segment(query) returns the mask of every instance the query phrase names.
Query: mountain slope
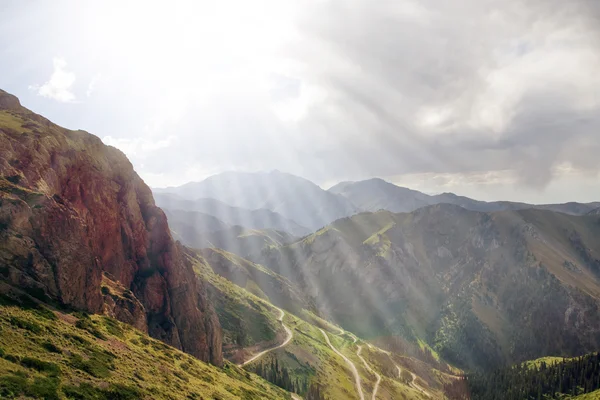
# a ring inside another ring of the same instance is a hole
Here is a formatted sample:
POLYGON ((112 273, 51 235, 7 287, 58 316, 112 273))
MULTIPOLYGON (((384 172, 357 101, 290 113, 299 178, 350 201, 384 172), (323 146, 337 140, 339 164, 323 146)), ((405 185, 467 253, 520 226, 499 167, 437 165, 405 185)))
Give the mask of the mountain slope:
MULTIPOLYGON (((275 212, 265 209, 261 209, 251 210, 243 208, 230 206, 220 201, 214 199, 204 198, 193 200, 187 200, 177 195, 170 193, 160 193, 154 188, 156 204, 162 208, 174 212, 178 211, 197 212, 212 216, 225 223, 232 226, 242 226, 249 229, 272 229, 289 233, 296 236, 302 236, 311 232, 308 229, 287 218, 275 212)), ((207 229, 198 229, 204 231, 207 229)))
POLYGON ((202 362, 193 357, 150 337, 128 325, 104 316, 53 311, 25 296, 14 300, 3 294, 0 298, 0 397, 4 399, 17 398, 36 398, 49 400, 68 399, 126 400, 150 399, 289 399, 289 394, 261 379, 228 363, 221 369, 202 362))
POLYGON ((221 229, 211 230, 203 230, 220 225, 211 221, 213 217, 193 212, 175 211, 164 209, 169 221, 169 225, 174 236, 187 246, 194 248, 219 248, 236 254, 243 257, 247 257, 252 254, 258 254, 264 249, 273 246, 277 246, 295 241, 295 237, 283 232, 270 229, 249 229, 239 226, 225 227, 221 229))
POLYGON ((429 196, 420 192, 406 188, 397 186, 378 178, 357 182, 343 182, 332 187, 329 191, 345 197, 362 210, 371 211, 386 210, 394 212, 409 212, 424 206, 433 204, 429 196))
POLYGON ((329 188, 330 192, 341 195, 363 210, 375 212, 382 209, 394 212, 410 212, 425 206, 446 203, 460 206, 469 210, 485 212, 516 210, 531 208, 547 210, 576 215, 583 215, 600 206, 600 202, 586 203, 571 202, 562 204, 553 204, 537 205, 517 202, 501 201, 490 202, 480 201, 450 193, 445 193, 431 196, 424 193, 395 185, 377 178, 356 182, 344 182, 329 188))
POLYGON ((191 211, 173 210, 162 208, 167 218, 169 225, 171 231, 177 240, 181 240, 184 244, 188 245, 186 238, 191 237, 195 237, 213 232, 230 229, 230 226, 217 218, 207 214, 191 211))
MULTIPOLYGON (((228 172, 212 176, 201 182, 193 182, 174 188, 168 188, 159 191, 173 193, 188 199, 213 198, 232 206, 250 209, 268 209, 311 229, 317 229, 339 218, 354 214, 358 209, 350 202, 343 197, 324 190, 308 180, 295 176, 277 171, 266 173, 254 173, 228 172)), ((242 226, 251 227, 243 223, 237 223, 242 226)))
POLYGON ((92 313, 104 312, 147 331, 150 335, 204 360, 220 365, 222 361, 219 322, 191 266, 181 254, 181 250, 172 239, 164 213, 155 205, 150 190, 135 172, 126 157, 117 149, 104 145, 99 138, 85 132, 64 129, 22 107, 16 97, 0 90, 0 280, 43 299, 92 313), (105 278, 129 291, 133 295, 116 301, 100 289, 105 278))
POLYGON ((308 296, 314 299, 318 312, 363 337, 381 339, 401 337, 413 342, 426 339, 443 358, 463 367, 490 367, 551 354, 570 356, 600 348, 600 258, 600 216, 575 216, 539 210, 530 210, 480 213, 449 205, 437 205, 423 208, 409 214, 394 214, 389 212, 365 213, 342 219, 296 243, 265 251, 256 261, 289 278, 308 296))

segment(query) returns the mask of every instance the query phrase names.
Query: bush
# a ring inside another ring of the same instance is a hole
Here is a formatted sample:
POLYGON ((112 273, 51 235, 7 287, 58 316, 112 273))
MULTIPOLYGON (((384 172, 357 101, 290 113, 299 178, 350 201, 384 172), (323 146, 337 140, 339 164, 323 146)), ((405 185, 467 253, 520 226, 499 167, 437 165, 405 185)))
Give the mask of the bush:
POLYGON ((36 378, 31 385, 27 388, 26 393, 30 397, 42 399, 47 400, 59 400, 58 389, 59 383, 58 379, 52 378, 36 378))
POLYGON ((82 383, 78 386, 67 386, 63 387, 63 392, 68 399, 83 400, 93 399, 98 400, 135 400, 141 398, 142 395, 136 388, 124 385, 113 384, 107 389, 102 389, 87 383, 82 383))
POLYGON ((107 338, 97 327, 96 328, 91 320, 92 319, 84 318, 78 320, 75 325, 77 328, 88 331, 91 334, 97 338, 103 340, 107 340, 107 338))
POLYGON ((140 391, 134 387, 118 384, 113 384, 106 392, 108 399, 115 400, 136 400, 142 397, 140 391))
POLYGON ((5 354, 3 358, 8 361, 14 363, 18 363, 20 362, 20 358, 17 356, 16 356, 9 354, 5 354))
POLYGON ((42 332, 42 327, 38 324, 15 316, 11 316, 10 321, 11 324, 16 327, 30 331, 34 333, 38 334, 42 332))
POLYGON ((176 377, 182 380, 182 381, 189 382, 189 379, 183 371, 177 371, 177 370, 172 373, 176 376, 176 377))
POLYGON ((41 306, 38 307, 38 308, 34 310, 34 313, 39 316, 43 318, 51 321, 55 321, 59 319, 58 318, 52 311, 45 307, 41 306))
POLYGON ((9 375, 5 376, 0 376, 0 398, 8 398, 17 397, 25 393, 27 389, 27 381, 26 377, 19 375, 9 375))
POLYGON ((86 339, 78 335, 74 334, 65 334, 65 338, 66 337, 73 340, 73 341, 78 343, 86 347, 90 346, 91 343, 86 339))
POLYGON ((15 373, 12 375, 8 375, 0 377, 0 398, 11 398, 20 397, 24 395, 28 397, 49 400, 59 400, 58 390, 59 382, 57 378, 37 378, 31 383, 27 380, 27 375, 22 373, 15 373))
POLYGON ((118 322, 110 318, 106 317, 103 318, 105 329, 112 335, 116 336, 120 338, 124 338, 124 331, 121 327, 118 322))
POLYGON ((60 373, 60 369, 58 365, 53 363, 43 361, 35 358, 29 357, 22 358, 20 363, 25 367, 49 374, 51 376, 58 376, 60 373))
POLYGON ((58 353, 58 354, 62 353, 62 350, 52 343, 48 341, 41 343, 41 347, 42 347, 49 352, 54 353, 58 353))
POLYGON ((79 354, 75 354, 71 357, 70 364, 73 368, 78 369, 87 373, 92 376, 99 378, 104 378, 110 376, 110 370, 114 369, 114 368, 110 361, 96 356, 91 357, 90 359, 86 361, 79 354))

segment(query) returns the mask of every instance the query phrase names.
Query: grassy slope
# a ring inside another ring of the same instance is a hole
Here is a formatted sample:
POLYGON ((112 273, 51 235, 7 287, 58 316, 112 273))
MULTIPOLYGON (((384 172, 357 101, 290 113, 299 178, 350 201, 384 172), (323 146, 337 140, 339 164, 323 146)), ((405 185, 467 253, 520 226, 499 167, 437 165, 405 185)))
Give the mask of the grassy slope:
POLYGON ((5 303, 0 309, 0 398, 9 398, 23 395, 34 398, 58 399, 67 398, 120 399, 232 399, 236 398, 253 399, 289 399, 289 394, 255 376, 227 363, 224 369, 214 367, 153 339, 129 326, 103 316, 86 316, 53 312, 43 308, 25 308, 5 303))
MULTIPOLYGON (((223 345, 226 350, 228 346, 238 348, 251 346, 266 342, 274 341, 278 333, 282 334, 283 330, 278 323, 272 307, 264 300, 265 296, 258 287, 250 287, 245 290, 213 272, 211 268, 202 257, 194 253, 188 254, 194 266, 194 270, 206 283, 212 301, 220 320, 223 332, 223 345)), ((231 356, 232 352, 225 351, 225 357, 231 356)))
POLYGON ((598 390, 593 392, 585 394, 584 394, 574 397, 573 396, 573 400, 600 400, 600 390, 598 390))

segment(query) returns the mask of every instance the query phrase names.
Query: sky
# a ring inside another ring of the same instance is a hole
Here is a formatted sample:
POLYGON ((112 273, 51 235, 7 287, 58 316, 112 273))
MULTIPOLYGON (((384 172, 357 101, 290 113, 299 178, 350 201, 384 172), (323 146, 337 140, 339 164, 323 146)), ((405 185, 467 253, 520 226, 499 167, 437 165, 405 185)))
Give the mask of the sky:
POLYGON ((600 2, 596 0, 452 0, 393 1, 389 0, 252 0, 142 2, 114 1, 37 1, 0 3, 0 88, 18 96, 23 105, 67 128, 87 130, 124 152, 150 187, 175 186, 228 170, 265 171, 276 169, 308 178, 325 188, 341 181, 378 177, 428 193, 452 192, 484 200, 512 200, 539 203, 600 200, 600 2))

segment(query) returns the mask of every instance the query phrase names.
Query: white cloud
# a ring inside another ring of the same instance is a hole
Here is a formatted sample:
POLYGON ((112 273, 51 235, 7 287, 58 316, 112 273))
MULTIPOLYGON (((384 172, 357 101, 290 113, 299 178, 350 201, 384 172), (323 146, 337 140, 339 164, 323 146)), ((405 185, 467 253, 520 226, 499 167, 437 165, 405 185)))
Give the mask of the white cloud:
POLYGON ((66 69, 68 63, 63 59, 56 56, 53 60, 54 69, 50 79, 41 86, 35 85, 30 86, 30 88, 36 91, 38 95, 56 100, 62 102, 71 102, 75 100, 75 94, 70 90, 76 78, 74 73, 66 69))
POLYGON ((101 74, 97 74, 93 76, 88 85, 88 87, 86 91, 86 97, 90 97, 93 93, 95 90, 97 85, 101 78, 101 74))
POLYGON ((147 139, 139 137, 134 139, 122 138, 115 138, 111 136, 106 136, 101 139, 106 144, 115 147, 124 152, 129 157, 133 159, 143 160, 149 156, 152 152, 172 146, 171 145, 174 138, 173 136, 166 137, 165 139, 155 140, 147 139))

